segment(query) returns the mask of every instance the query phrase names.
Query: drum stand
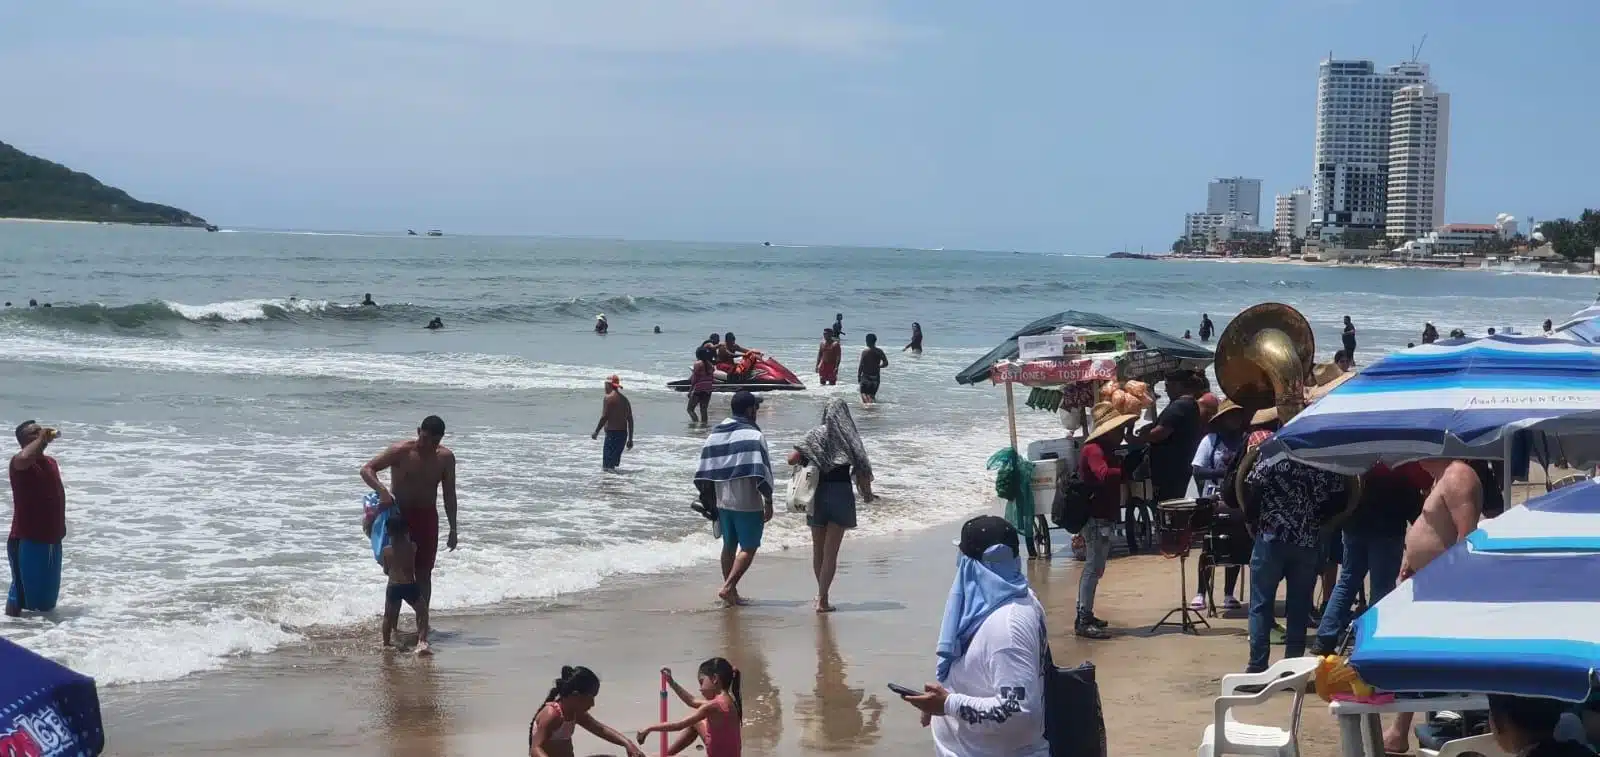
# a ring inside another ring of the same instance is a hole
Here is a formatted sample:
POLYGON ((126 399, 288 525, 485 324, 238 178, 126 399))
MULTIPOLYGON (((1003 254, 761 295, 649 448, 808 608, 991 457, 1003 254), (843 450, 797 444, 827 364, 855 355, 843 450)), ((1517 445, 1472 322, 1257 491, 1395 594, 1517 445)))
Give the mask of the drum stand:
POLYGON ((1202 612, 1192 609, 1188 605, 1186 570, 1187 558, 1190 552, 1193 532, 1187 528, 1178 529, 1164 523, 1167 531, 1178 539, 1176 552, 1179 564, 1180 590, 1178 606, 1171 610, 1157 623, 1150 628, 1151 634, 1167 624, 1179 627, 1182 633, 1197 634, 1199 626, 1210 627, 1202 612), (1179 615, 1180 620, 1175 622, 1169 619, 1175 614, 1179 615))

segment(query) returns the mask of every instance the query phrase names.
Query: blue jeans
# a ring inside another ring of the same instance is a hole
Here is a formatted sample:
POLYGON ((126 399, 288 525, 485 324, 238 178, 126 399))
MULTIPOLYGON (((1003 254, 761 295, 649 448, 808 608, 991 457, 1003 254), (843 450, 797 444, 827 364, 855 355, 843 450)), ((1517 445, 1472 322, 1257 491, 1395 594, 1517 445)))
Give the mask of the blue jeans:
POLYGON ((1404 549, 1404 535, 1382 536, 1365 535, 1346 530, 1343 534, 1343 560, 1339 575, 1318 629, 1318 639, 1321 646, 1329 648, 1336 644, 1339 635, 1351 621, 1350 616, 1356 593, 1370 574, 1371 590, 1367 598, 1368 606, 1374 604, 1395 587, 1404 549))
POLYGON ((1247 672, 1260 672, 1266 670, 1270 655, 1270 634, 1273 627, 1276 596, 1280 584, 1287 582, 1285 609, 1285 658, 1303 656, 1313 593, 1320 566, 1320 552, 1318 547, 1303 547, 1278 540, 1268 533, 1257 537, 1251 560, 1249 621, 1249 661, 1247 672))
POLYGON ((1110 554, 1113 525, 1112 521, 1098 518, 1090 518, 1080 533, 1084 538, 1086 557, 1080 576, 1078 599, 1078 615, 1080 619, 1092 616, 1098 584, 1104 573, 1110 554))

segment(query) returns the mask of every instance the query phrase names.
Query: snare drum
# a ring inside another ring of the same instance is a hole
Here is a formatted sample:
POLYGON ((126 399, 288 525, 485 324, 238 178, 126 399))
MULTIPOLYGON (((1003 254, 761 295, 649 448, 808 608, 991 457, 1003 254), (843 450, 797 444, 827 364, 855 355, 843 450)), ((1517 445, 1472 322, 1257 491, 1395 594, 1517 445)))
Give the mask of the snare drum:
POLYGON ((1177 499, 1159 502, 1156 508, 1158 545, 1162 554, 1170 556, 1187 553, 1192 543, 1193 523, 1200 509, 1197 501, 1193 499, 1177 499))

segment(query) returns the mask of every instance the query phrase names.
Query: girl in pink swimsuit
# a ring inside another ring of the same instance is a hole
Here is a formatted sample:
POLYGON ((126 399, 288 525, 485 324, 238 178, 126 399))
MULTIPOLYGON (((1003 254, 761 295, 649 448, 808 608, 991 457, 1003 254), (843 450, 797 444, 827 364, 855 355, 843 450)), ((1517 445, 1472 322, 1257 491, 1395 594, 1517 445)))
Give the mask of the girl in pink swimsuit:
POLYGON ((701 698, 694 697, 674 680, 670 669, 663 668, 661 672, 673 690, 684 703, 696 711, 678 721, 649 726, 638 733, 638 741, 642 745, 651 733, 687 731, 682 738, 673 744, 670 754, 676 754, 686 748, 696 735, 703 741, 706 757, 739 757, 741 752, 742 701, 740 695, 740 673, 725 659, 718 657, 705 661, 698 669, 698 680, 701 698))
POLYGON ((619 732, 593 718, 590 714, 599 692, 600 682, 596 674, 585 667, 562 667, 561 675, 530 723, 529 738, 529 757, 574 757, 572 741, 575 726, 581 726, 596 737, 626 749, 629 757, 645 757, 645 753, 619 732))

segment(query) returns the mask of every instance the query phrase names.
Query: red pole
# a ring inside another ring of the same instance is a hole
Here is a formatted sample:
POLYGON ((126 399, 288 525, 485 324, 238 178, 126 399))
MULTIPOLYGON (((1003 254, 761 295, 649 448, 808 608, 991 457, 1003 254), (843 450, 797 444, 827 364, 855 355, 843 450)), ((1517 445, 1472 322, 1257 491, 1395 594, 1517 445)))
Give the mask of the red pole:
MULTIPOLYGON (((664 724, 668 721, 668 680, 667 676, 664 672, 661 676, 660 693, 660 722, 664 724)), ((661 757, 666 757, 668 752, 668 735, 665 731, 660 734, 660 753, 661 757)))

